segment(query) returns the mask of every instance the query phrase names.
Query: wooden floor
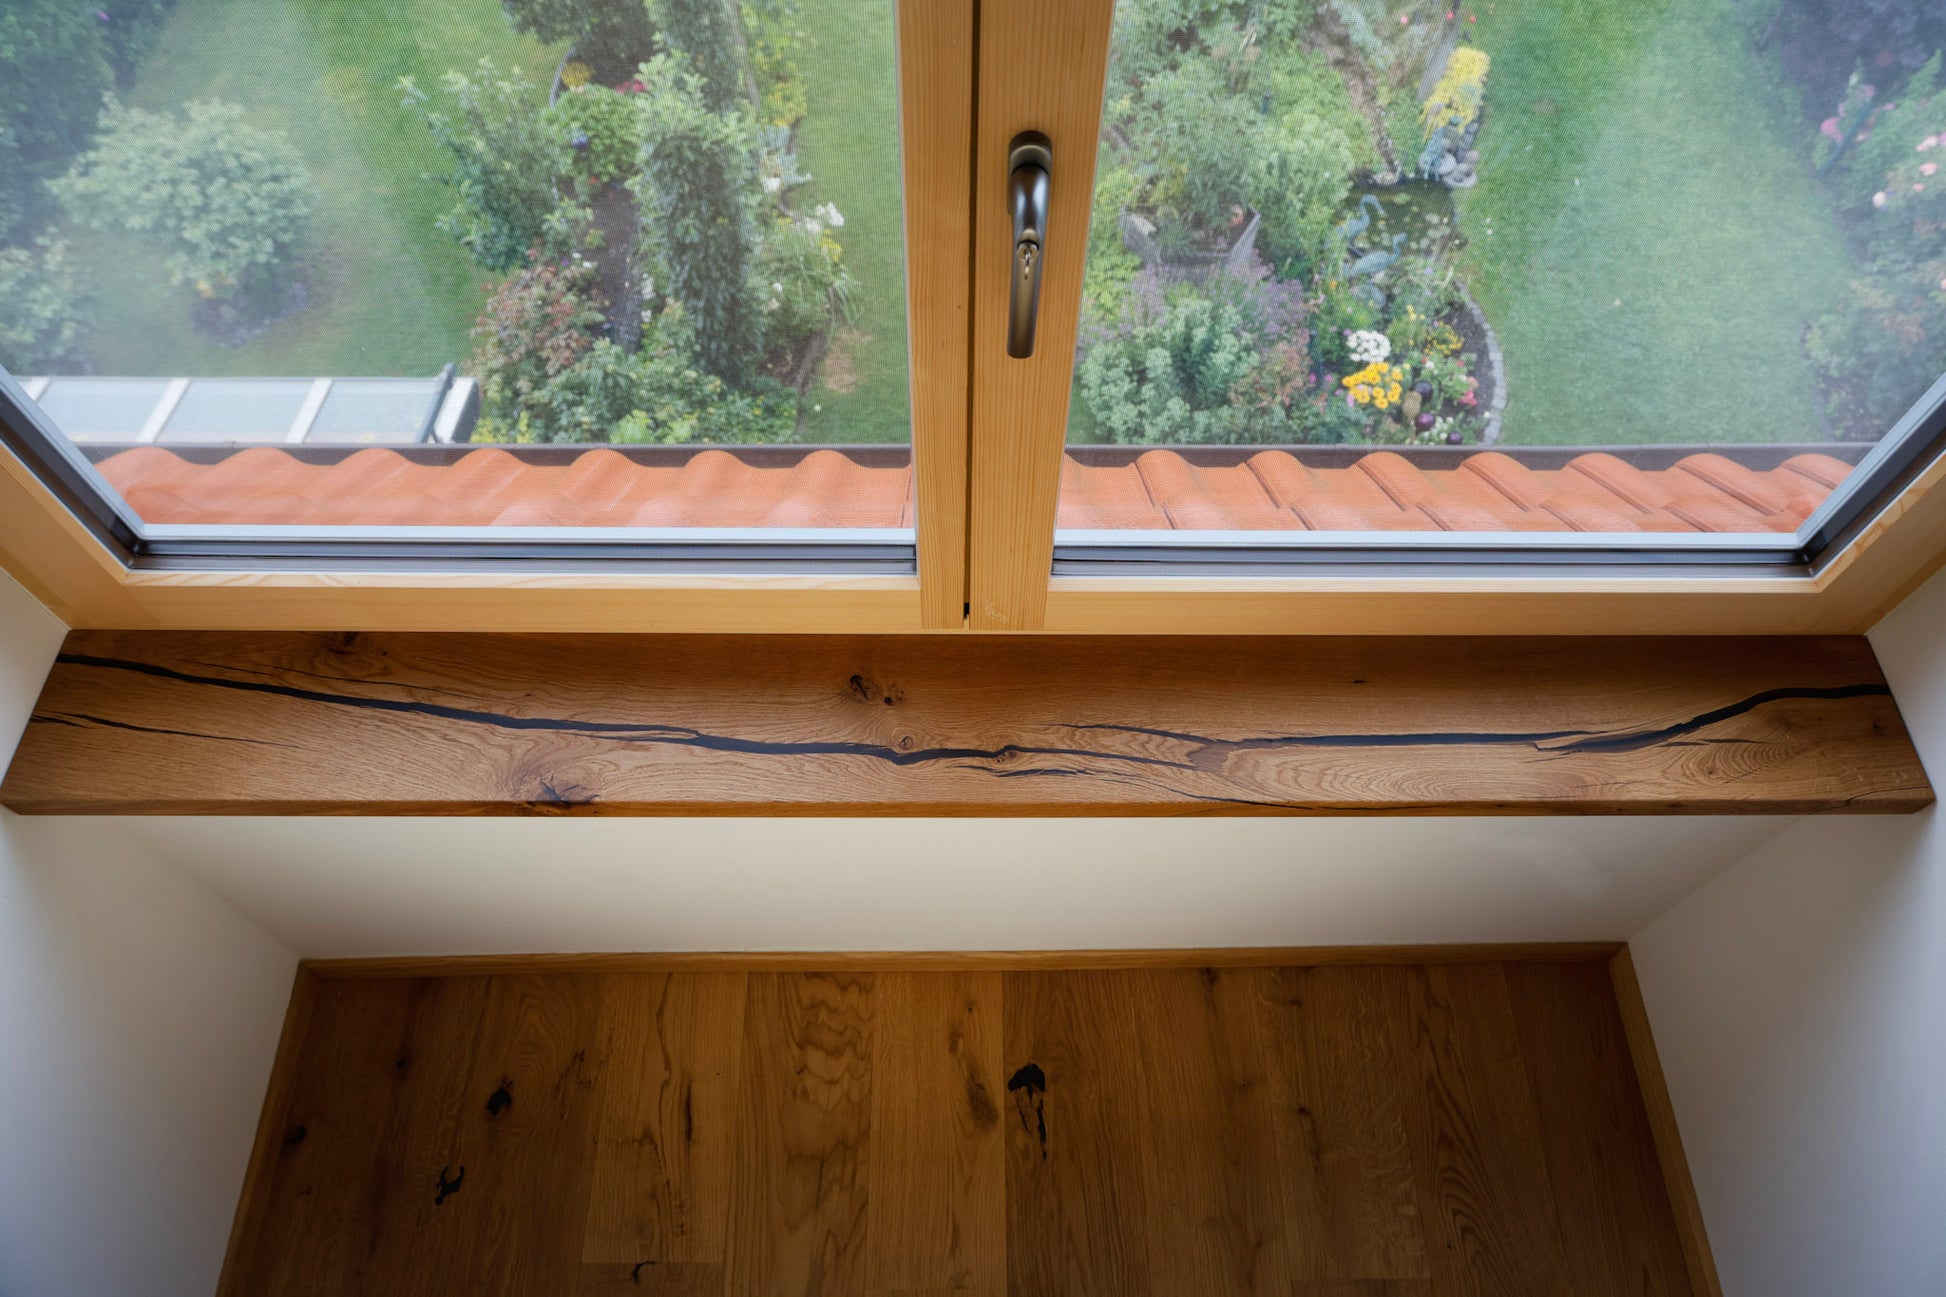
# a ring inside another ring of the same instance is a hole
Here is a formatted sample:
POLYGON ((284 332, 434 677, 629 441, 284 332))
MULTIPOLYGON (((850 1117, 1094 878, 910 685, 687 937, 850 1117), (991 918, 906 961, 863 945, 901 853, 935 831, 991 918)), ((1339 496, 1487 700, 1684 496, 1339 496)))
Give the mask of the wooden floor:
POLYGON ((1607 968, 1600 962, 1106 971, 553 973, 401 979, 321 978, 298 1045, 289 1091, 225 1278, 227 1293, 330 1294, 1274 1294, 1284 1297, 1592 1297, 1691 1292, 1607 968))

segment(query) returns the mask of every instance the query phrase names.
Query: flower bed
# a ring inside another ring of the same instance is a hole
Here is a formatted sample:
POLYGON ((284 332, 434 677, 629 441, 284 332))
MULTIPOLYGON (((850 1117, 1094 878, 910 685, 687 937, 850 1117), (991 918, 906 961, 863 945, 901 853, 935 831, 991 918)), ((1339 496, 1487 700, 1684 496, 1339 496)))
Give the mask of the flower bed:
POLYGON ((1504 398, 1498 387, 1482 392, 1485 331, 1458 277, 1451 190, 1475 184, 1479 158, 1470 146, 1484 106, 1488 57, 1458 41, 1465 18, 1427 5, 1374 0, 1323 5, 1202 3, 1191 22, 1162 0, 1125 0, 1118 10, 1078 362, 1073 440, 1151 444, 1457 444, 1484 439, 1484 402, 1504 398))

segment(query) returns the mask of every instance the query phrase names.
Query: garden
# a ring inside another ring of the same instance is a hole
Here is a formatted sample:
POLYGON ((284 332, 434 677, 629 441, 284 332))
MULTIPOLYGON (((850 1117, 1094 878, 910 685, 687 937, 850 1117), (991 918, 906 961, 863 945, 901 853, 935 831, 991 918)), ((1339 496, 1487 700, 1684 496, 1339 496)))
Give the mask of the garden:
MULTIPOLYGON (((902 440, 909 436, 890 12, 859 15, 840 0, 755 0, 738 6, 681 0, 435 0, 418 7, 364 0, 155 0, 141 48, 115 65, 105 51, 120 15, 54 0, 33 0, 11 20, 0 15, 0 59, 44 92, 92 72, 36 155, 33 175, 10 175, 0 276, 0 357, 15 373, 368 374, 431 372, 450 359, 482 383, 481 439, 570 442, 902 440), (837 131, 808 129, 806 114, 862 99, 837 131), (846 257, 854 232, 869 252, 846 257)), ((7 119, 33 125, 45 111, 21 94, 7 119)))
POLYGON ((1946 112, 1938 77, 1946 8, 1916 0, 1660 0, 1604 5, 1514 0, 1459 6, 1415 0, 1122 0, 1112 47, 1069 440, 1143 444, 1631 444, 1879 438, 1946 369, 1946 188, 1930 180, 1946 112))
MULTIPOLYGON (((1946 367, 1946 94, 1940 67, 1946 12, 1935 0, 1482 0, 1120 0, 1109 66, 1069 439, 1134 444, 1634 444, 1879 438, 1946 367)), ((0 15, 0 361, 16 374, 427 374, 452 360, 481 383, 480 441, 653 443, 906 440, 909 426, 891 6, 878 0, 13 0, 0 15)))

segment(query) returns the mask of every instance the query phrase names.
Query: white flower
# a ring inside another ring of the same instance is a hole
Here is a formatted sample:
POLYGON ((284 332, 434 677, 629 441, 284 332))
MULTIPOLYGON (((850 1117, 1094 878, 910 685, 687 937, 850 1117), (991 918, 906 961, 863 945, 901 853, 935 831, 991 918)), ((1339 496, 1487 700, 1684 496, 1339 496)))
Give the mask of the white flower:
POLYGON ((780 293, 783 291, 781 282, 774 281, 771 287, 772 287, 773 292, 780 293))
POLYGON ((818 221, 811 219, 806 219, 801 226, 805 233, 815 239, 821 237, 825 229, 818 221))
POLYGON ((765 176, 762 180, 762 186, 765 193, 770 194, 775 194, 779 192, 782 186, 781 176, 765 176))
POLYGON ((1347 336, 1347 347, 1353 358, 1363 364, 1371 364, 1388 360, 1392 347, 1388 337, 1383 333, 1372 330, 1350 331, 1347 336))
POLYGON ((832 228, 841 228, 845 222, 844 218, 840 212, 833 203, 827 202, 815 209, 814 215, 826 225, 832 228))

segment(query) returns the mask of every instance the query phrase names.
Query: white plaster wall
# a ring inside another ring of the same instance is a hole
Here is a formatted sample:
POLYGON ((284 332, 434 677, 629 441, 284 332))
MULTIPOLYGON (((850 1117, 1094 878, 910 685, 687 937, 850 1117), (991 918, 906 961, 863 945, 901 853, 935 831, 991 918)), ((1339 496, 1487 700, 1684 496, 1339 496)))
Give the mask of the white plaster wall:
MULTIPOLYGON (((0 810, 0 1293, 8 1297, 88 1297, 95 1294, 207 1297, 215 1285, 295 966, 294 954, 110 821, 25 819, 0 810)), ((0 768, 5 767, 64 629, 19 587, 0 574, 0 768)))
MULTIPOLYGON (((1805 819, 1761 846, 1635 935, 1631 945, 1727 1297, 1939 1297, 1946 1292, 1946 826, 1930 811, 1913 817, 1805 819)), ((1928 584, 1871 634, 1872 640, 1935 785, 1946 788, 1946 576, 1928 584)))
POLYGON ((532 951, 816 949, 1035 949, 1592 940, 1621 939, 1789 821, 1766 819, 1228 819, 841 820, 825 819, 238 819, 166 817, 125 821, 129 831, 304 956, 532 951))

